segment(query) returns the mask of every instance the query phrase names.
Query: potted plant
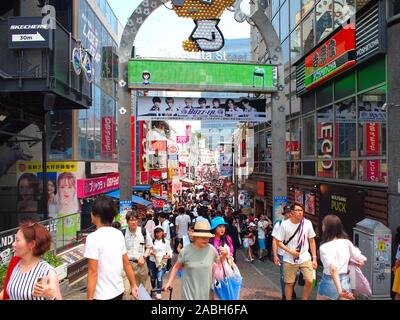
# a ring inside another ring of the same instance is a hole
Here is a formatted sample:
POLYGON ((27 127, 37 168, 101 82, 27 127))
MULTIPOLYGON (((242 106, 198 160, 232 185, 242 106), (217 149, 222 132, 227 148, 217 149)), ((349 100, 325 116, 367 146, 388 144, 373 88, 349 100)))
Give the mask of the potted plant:
POLYGON ((6 275, 8 264, 6 264, 1 266, 0 267, 0 292, 3 288, 3 287, 6 275))
POLYGON ((49 263, 50 265, 54 267, 58 277, 59 282, 60 281, 67 277, 67 264, 64 263, 61 258, 55 255, 52 251, 47 251, 42 257, 42 259, 49 263))

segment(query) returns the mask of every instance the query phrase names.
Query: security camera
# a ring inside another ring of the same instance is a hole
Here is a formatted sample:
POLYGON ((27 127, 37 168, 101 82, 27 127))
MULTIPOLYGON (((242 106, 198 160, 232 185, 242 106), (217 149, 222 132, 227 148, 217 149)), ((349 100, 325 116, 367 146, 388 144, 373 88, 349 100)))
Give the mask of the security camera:
POLYGON ((384 103, 381 108, 382 111, 386 111, 387 109, 388 103, 384 103))

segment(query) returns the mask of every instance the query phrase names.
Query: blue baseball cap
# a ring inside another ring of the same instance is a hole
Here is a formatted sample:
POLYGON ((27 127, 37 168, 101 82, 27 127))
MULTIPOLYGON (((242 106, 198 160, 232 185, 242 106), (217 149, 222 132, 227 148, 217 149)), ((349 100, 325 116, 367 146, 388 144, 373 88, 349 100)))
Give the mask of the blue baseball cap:
POLYGON ((212 219, 211 224, 211 230, 213 230, 220 225, 228 225, 228 223, 226 223, 222 217, 219 216, 212 219))

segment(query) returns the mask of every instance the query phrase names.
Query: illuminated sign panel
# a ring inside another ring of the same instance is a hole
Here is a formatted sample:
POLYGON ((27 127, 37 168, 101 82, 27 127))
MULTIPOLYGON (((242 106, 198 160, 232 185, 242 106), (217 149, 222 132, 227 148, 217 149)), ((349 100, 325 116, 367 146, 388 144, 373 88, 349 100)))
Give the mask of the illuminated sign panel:
POLYGON ((321 84, 331 78, 335 75, 349 68, 356 63, 356 55, 355 26, 353 24, 345 27, 328 40, 316 50, 308 56, 305 61, 305 86, 307 90, 309 90, 321 84))
POLYGON ((157 60, 151 60, 141 59, 129 61, 129 86, 131 89, 144 90, 154 90, 163 91, 167 90, 215 92, 276 92, 276 77, 275 66, 243 63, 223 63, 199 61, 157 60))

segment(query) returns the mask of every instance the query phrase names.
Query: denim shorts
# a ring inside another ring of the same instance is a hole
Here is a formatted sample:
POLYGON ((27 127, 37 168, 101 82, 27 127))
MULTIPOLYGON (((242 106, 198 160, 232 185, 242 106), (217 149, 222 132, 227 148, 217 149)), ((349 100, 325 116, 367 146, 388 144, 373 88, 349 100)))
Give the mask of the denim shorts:
MULTIPOLYGON (((336 287, 334 282, 332 276, 324 274, 320 280, 318 288, 318 294, 323 297, 327 298, 331 300, 338 300, 339 298, 339 294, 336 287)), ((351 292, 350 281, 349 276, 346 274, 339 274, 340 282, 341 282, 342 290, 345 291, 351 292)))

